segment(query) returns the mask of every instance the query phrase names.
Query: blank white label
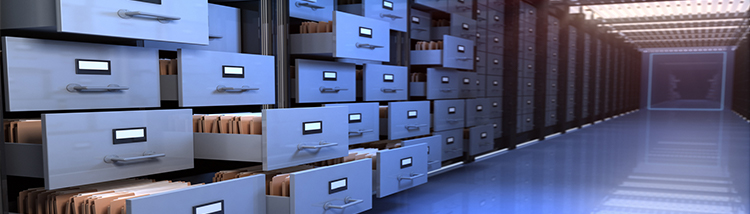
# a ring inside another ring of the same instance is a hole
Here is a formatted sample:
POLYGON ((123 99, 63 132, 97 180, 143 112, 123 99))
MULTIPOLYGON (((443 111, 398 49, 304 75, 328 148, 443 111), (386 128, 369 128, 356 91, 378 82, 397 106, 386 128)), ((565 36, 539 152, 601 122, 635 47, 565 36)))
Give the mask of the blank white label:
POLYGON ((314 122, 316 123, 305 123, 304 126, 304 131, 320 130, 322 127, 321 128, 322 123, 318 122, 314 122))
POLYGON ((224 202, 219 202, 211 204, 196 208, 195 210, 195 214, 208 214, 215 213, 221 211, 222 211, 223 203, 224 202))
POLYGON ((412 158, 407 158, 402 160, 401 161, 401 165, 403 166, 408 165, 412 163, 412 158))
POLYGON ((480 105, 475 108, 479 111, 483 110, 483 106, 480 105))
POLYGON ((458 51, 464 52, 462 51, 465 51, 465 47, 463 46, 458 46, 457 50, 458 48, 458 51))
POLYGON ((393 7, 393 3, 388 1, 383 1, 383 5, 384 7, 392 9, 393 7))
POLYGON ((445 83, 449 82, 449 77, 442 77, 442 82, 446 82, 445 83))
POLYGON ((462 27, 467 30, 469 29, 469 25, 465 23, 461 25, 463 26, 462 27))
POLYGON ((337 78, 337 73, 333 72, 324 72, 324 78, 328 78, 335 79, 337 78))
POLYGON ((447 143, 453 143, 454 142, 454 138, 452 137, 450 137, 446 139, 447 143))
POLYGON ((483 138, 487 137, 487 133, 481 133, 481 137, 483 138))
POLYGON ((408 116, 411 117, 416 117, 417 115, 417 111, 408 111, 408 116))
POLYGON ((416 23, 420 23, 420 18, 419 17, 413 16, 412 18, 412 22, 416 23))
POLYGON ((456 112, 456 108, 455 107, 451 107, 448 109, 449 113, 455 113, 456 112))
POLYGON ((144 129, 132 129, 130 130, 119 130, 115 131, 115 139, 119 139, 117 140, 124 139, 137 138, 141 138, 145 137, 144 129))
POLYGON ((372 35, 372 30, 367 28, 360 28, 360 34, 367 35, 372 35))
POLYGON ((498 81, 493 81, 493 85, 497 86, 499 83, 498 81))
POLYGON ((387 75, 384 75, 384 80, 389 81, 395 80, 394 79, 394 75, 389 74, 385 74, 387 75))
POLYGON ((338 189, 344 187, 346 187, 347 183, 347 179, 343 179, 338 181, 332 182, 330 184, 330 190, 333 190, 338 189))
POLYGON ((470 79, 466 78, 464 78, 463 81, 465 84, 469 84, 470 83, 470 79))
POLYGON ((78 69, 83 70, 105 70, 103 71, 109 70, 109 62, 89 61, 85 61, 82 60, 78 61, 78 69))
POLYGON ((493 102, 493 107, 497 107, 498 105, 498 103, 497 102, 493 102))
POLYGON ((240 67, 224 67, 224 74, 228 74, 241 75, 244 73, 244 68, 240 67))
POLYGON ((351 114, 353 115, 349 115, 349 120, 352 121, 357 120, 361 120, 361 115, 359 114, 351 114))

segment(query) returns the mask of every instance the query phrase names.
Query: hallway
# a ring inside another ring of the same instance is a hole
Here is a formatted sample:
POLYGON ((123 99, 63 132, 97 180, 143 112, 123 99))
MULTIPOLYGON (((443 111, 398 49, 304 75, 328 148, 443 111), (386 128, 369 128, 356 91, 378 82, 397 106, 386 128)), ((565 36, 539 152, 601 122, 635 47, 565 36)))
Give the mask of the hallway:
POLYGON ((430 177, 427 184, 381 199, 376 199, 370 214, 379 213, 553 213, 557 214, 612 213, 748 213, 750 173, 750 124, 730 111, 719 112, 705 111, 639 111, 634 113, 549 139, 524 146, 496 157, 473 163, 448 172, 430 177))

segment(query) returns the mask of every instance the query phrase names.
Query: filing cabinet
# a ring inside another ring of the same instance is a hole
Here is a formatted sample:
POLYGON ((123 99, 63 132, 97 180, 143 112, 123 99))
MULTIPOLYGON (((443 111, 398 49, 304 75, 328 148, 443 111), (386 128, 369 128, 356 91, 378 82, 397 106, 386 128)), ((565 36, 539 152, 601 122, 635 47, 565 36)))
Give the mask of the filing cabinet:
POLYGON ((291 17, 308 20, 317 21, 329 21, 333 20, 333 15, 335 0, 289 0, 289 16, 291 17))
POLYGON ((494 133, 493 126, 490 124, 484 125, 468 128, 468 136, 465 136, 465 141, 464 146, 465 151, 467 151, 469 155, 475 156, 479 154, 491 151, 494 149, 494 133))
POLYGON ((327 104, 324 106, 345 106, 349 109, 347 118, 348 124, 348 139, 349 137, 348 145, 352 145, 369 142, 378 141, 379 137, 378 131, 380 126, 379 107, 378 103, 353 103, 349 104, 327 104))
POLYGON ((415 50, 411 51, 411 65, 438 65, 447 68, 451 68, 469 70, 473 70, 475 57, 474 56, 474 41, 451 36, 449 35, 442 35, 444 46, 444 50, 415 50))
POLYGON ((478 98, 482 98, 487 97, 486 88, 486 83, 488 80, 487 76, 483 75, 477 75, 476 84, 476 97, 478 98))
POLYGON ((160 75, 161 100, 177 100, 180 107, 209 106, 246 105, 275 104, 275 64, 273 56, 247 54, 183 49, 177 51, 178 70, 177 75, 160 75))
POLYGON ((442 159, 442 136, 438 135, 434 135, 432 136, 426 137, 409 140, 402 141, 403 146, 408 146, 422 144, 427 144, 428 163, 427 161, 428 166, 428 170, 431 171, 439 169, 443 166, 441 165, 442 159))
POLYGON ((4 72, 6 80, 6 110, 11 111, 73 110, 82 109, 137 108, 160 107, 159 90, 158 53, 157 49, 46 40, 11 37, 3 37, 3 46, 4 72))
POLYGON ((442 131, 454 129, 463 128, 464 127, 466 110, 465 106, 466 101, 462 99, 458 100, 437 100, 433 101, 433 113, 432 111, 433 119, 433 131, 437 132, 442 131))
POLYGON ((397 31, 406 32, 407 24, 407 11, 408 10, 407 0, 362 0, 360 4, 354 4, 338 5, 337 10, 364 16, 376 20, 384 21, 390 23, 390 29, 397 31))
POLYGON ((273 170, 347 156, 349 140, 348 107, 342 106, 325 106, 327 107, 306 108, 270 109, 262 110, 263 126, 261 135, 251 134, 194 133, 195 145, 195 155, 197 159, 222 160, 231 161, 258 162, 262 163, 264 171, 273 170))
POLYGON ((500 117, 498 118, 492 118, 492 124, 491 124, 493 128, 493 135, 496 139, 502 137, 502 118, 500 117))
POLYGON ((291 54, 301 55, 328 56, 338 58, 342 58, 377 61, 390 61, 390 24, 387 22, 342 12, 336 11, 333 17, 333 32, 327 33, 289 34, 289 45, 291 54))
POLYGON ((414 145, 410 145, 399 148, 378 151, 377 157, 375 165, 376 170, 373 170, 373 190, 378 198, 382 198, 423 184, 427 183, 428 179, 427 172, 428 174, 428 146, 426 142, 414 145))
POLYGON ((488 69, 487 62, 488 58, 488 54, 485 52, 481 51, 477 51, 477 55, 475 57, 476 69, 476 73, 481 75, 486 74, 487 74, 488 69))
POLYGON ((45 189, 56 189, 174 171, 193 168, 193 156, 192 110, 188 109, 173 110, 128 111, 108 112, 42 114, 42 144, 5 143, 8 175, 44 178, 45 189))
POLYGON ((198 210, 209 210, 226 213, 236 213, 263 214, 267 213, 266 206, 266 182, 265 175, 261 174, 224 181, 201 185, 195 185, 184 189, 127 199, 127 213, 171 213, 175 212, 184 213, 192 213, 198 210))
POLYGON ((202 45, 166 42, 146 40, 143 41, 143 47, 152 48, 156 48, 164 50, 191 49, 202 50, 219 51, 239 53, 241 52, 241 41, 240 10, 237 8, 213 4, 208 4, 208 46, 202 45))
POLYGON ((487 74, 492 75, 497 75, 495 76, 503 75, 503 57, 501 54, 489 53, 487 59, 487 64, 488 70, 487 74))
POLYGON ((285 214, 341 213, 346 214, 360 213, 372 208, 372 187, 373 177, 372 170, 373 165, 371 158, 359 160, 297 172, 289 173, 289 177, 290 195, 287 197, 266 195, 267 210, 274 213, 285 214))
POLYGON ((447 12, 451 13, 452 14, 457 14, 466 17, 472 17, 472 13, 473 13, 472 9, 474 4, 474 0, 448 0, 448 8, 447 12))
POLYGON ((381 101, 404 100, 408 100, 408 78, 408 67, 377 64, 364 64, 363 73, 362 89, 358 90, 362 95, 364 101, 381 101))
POLYGON ((517 133, 521 133, 533 130, 534 129, 534 125, 533 123, 534 119, 533 114, 520 114, 516 117, 518 118, 517 125, 517 133))
POLYGON ((490 117, 491 118, 497 118, 502 116, 502 108, 503 108, 502 104, 502 100, 504 100, 500 97, 496 97, 498 98, 487 98, 488 102, 489 110, 488 114, 486 116, 490 117))
POLYGON ((381 136, 386 135, 388 140, 393 140, 418 136, 426 135, 430 133, 431 118, 430 113, 430 101, 413 101, 409 102, 389 102, 386 115, 382 115, 384 113, 381 109, 381 115, 380 132, 381 136))
POLYGON ((501 97, 503 94, 503 83, 502 76, 489 76, 488 74, 487 79, 487 97, 501 97))
POLYGON ((465 116, 465 127, 471 127, 479 125, 484 125, 489 123, 489 112, 491 109, 489 98, 481 98, 479 99, 466 99, 465 116))
POLYGON ((474 72, 458 72, 459 78, 460 76, 459 93, 459 98, 474 98, 476 97, 477 87, 476 81, 478 80, 477 74, 474 72))
POLYGON ((442 161, 446 161, 463 156, 464 148, 463 142, 464 136, 464 129, 455 129, 453 130, 437 132, 432 133, 435 135, 439 135, 443 138, 441 140, 442 154, 442 161))
POLYGON ((208 32, 208 3, 204 0, 161 0, 159 5, 147 0, 120 0, 98 1, 64 0, 53 1, 45 0, 9 0, 3 2, 3 11, 14 11, 2 13, 2 29, 32 29, 53 30, 57 32, 112 37, 207 45, 209 37, 208 32))
POLYGON ((295 97, 298 103, 313 103, 336 102, 345 102, 356 101, 356 69, 354 64, 350 64, 335 62, 297 59, 295 68, 296 74, 295 89, 295 97))
POLYGON ((532 96, 521 96, 516 99, 518 99, 518 103, 517 108, 519 113, 533 113, 534 111, 534 97, 532 96))
MULTIPOLYGON (((444 35, 449 35, 470 40, 475 40, 476 36, 477 29, 477 25, 476 20, 472 19, 470 11, 468 16, 463 16, 458 14, 452 13, 450 17, 450 26, 432 27, 431 32, 431 40, 442 40, 444 35)), ((461 1, 459 0, 448 0, 451 1, 461 1)), ((447 50, 448 46, 445 46, 447 50)))
POLYGON ((431 22, 432 18, 430 13, 412 9, 411 12, 411 17, 409 21, 411 26, 411 30, 410 34, 412 39, 427 41, 431 39, 431 22))

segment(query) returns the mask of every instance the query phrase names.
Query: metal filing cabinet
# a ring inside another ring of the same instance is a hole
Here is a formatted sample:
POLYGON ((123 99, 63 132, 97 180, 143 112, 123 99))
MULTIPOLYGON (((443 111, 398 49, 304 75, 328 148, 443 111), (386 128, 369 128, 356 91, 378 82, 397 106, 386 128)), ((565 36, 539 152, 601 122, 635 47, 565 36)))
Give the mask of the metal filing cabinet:
POLYGON ((209 37, 208 32, 208 3, 204 0, 161 0, 157 5, 151 0, 120 0, 98 1, 70 0, 8 0, 3 2, 2 25, 3 29, 47 29, 64 33, 83 34, 101 36, 185 43, 207 45, 209 37))
POLYGON ((356 73, 355 65, 337 62, 296 59, 296 67, 295 96, 298 103, 312 103, 335 102, 343 102, 356 101, 356 73))
POLYGON ((347 121, 349 125, 348 131, 349 145, 371 142, 379 140, 379 132, 378 134, 380 120, 379 113, 379 107, 378 103, 353 103, 351 104, 327 104, 324 106, 345 106, 349 108, 347 121))
POLYGON ((442 136, 438 135, 434 135, 432 136, 426 137, 409 140, 402 141, 403 146, 408 146, 422 144, 427 144, 428 163, 427 161, 428 166, 428 170, 431 171, 436 170, 441 168, 442 156, 442 136))
POLYGON ((451 36, 449 35, 442 35, 444 46, 444 50, 415 50, 411 51, 411 65, 439 65, 446 68, 451 68, 469 70, 474 70, 474 41, 451 36))
POLYGON ((423 184, 427 183, 428 179, 427 172, 428 174, 428 146, 426 142, 414 145, 404 145, 404 147, 378 151, 375 166, 376 170, 373 170, 373 190, 378 198, 382 198, 423 184))
POLYGON ((437 100, 433 101, 433 130, 435 132, 448 130, 462 128, 464 127, 465 116, 465 100, 462 99, 458 100, 437 100))
POLYGON ((478 52, 485 52, 487 51, 489 34, 488 33, 487 29, 485 29, 479 28, 478 30, 477 28, 475 40, 476 42, 476 48, 478 52))
MULTIPOLYGON (((475 40, 476 36, 477 27, 476 20, 472 19, 470 13, 468 16, 464 16, 457 14, 451 14, 450 19, 450 26, 432 27, 431 32, 431 40, 439 40, 444 39, 443 36, 445 35, 449 35, 465 39, 475 40)), ((458 1, 456 0, 448 0, 451 1, 458 1)))
POLYGON ((411 26, 411 30, 410 34, 412 39, 427 41, 430 40, 431 32, 430 34, 431 24, 431 13, 425 12, 419 10, 411 9, 411 16, 409 21, 411 26))
POLYGON ((383 118, 381 114, 381 129, 380 131, 381 135, 386 135, 389 140, 399 139, 430 134, 431 117, 430 114, 430 101, 412 101, 410 102, 392 102, 388 103, 387 118, 383 118))
POLYGON ((476 98, 477 86, 476 82, 477 78, 477 74, 474 72, 458 72, 459 78, 460 76, 459 93, 459 98, 476 98))
POLYGON ((489 125, 484 125, 473 127, 468 129, 468 136, 465 136, 464 150, 468 152, 468 154, 474 156, 483 153, 491 151, 494 149, 494 132, 493 127, 490 123, 489 125))
POLYGON ((503 94, 502 76, 489 76, 488 74, 487 79, 487 97, 501 97, 503 94))
POLYGON ((333 20, 332 14, 334 10, 334 0, 289 0, 289 16, 291 17, 308 20, 319 21, 329 21, 333 20))
POLYGON ((5 105, 7 111, 28 111, 127 108, 160 107, 159 90, 158 53, 157 49, 46 40, 9 37, 3 37, 3 45, 4 73, 6 78, 5 105))
POLYGON ((337 10, 367 17, 376 20, 384 21, 390 23, 390 29, 397 31, 406 32, 407 24, 407 0, 364 0, 357 4, 352 4, 338 5, 337 10))
POLYGON ((42 114, 42 144, 5 143, 8 175, 44 178, 45 189, 56 189, 174 171, 193 168, 194 151, 193 147, 192 110, 188 109, 173 110, 127 111, 107 112, 42 114))
POLYGON ((363 101, 383 101, 404 100, 408 100, 408 67, 377 64, 365 64, 363 70, 363 81, 362 87, 358 92, 362 93, 363 101))
POLYGON ((300 55, 331 56, 337 58, 344 58, 377 61, 390 61, 390 23, 343 12, 335 11, 333 18, 333 32, 327 33, 289 34, 289 45, 291 54, 300 55))
POLYGON ((446 161, 463 156, 464 147, 463 143, 464 135, 464 129, 455 129, 453 130, 437 132, 432 133, 435 135, 439 135, 443 138, 441 140, 442 152, 442 161, 446 161))

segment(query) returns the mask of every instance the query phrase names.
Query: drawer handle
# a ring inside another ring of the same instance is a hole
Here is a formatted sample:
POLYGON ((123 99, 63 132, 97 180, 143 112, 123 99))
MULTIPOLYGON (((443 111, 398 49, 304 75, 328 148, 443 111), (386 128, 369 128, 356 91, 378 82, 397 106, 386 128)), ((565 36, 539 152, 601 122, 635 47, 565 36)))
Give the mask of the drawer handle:
POLYGON ((322 6, 320 6, 308 3, 296 2, 295 1, 295 6, 298 7, 308 7, 312 9, 314 11, 318 9, 322 9, 326 7, 322 6))
POLYGON ((132 18, 136 16, 143 17, 149 17, 154 19, 160 22, 161 23, 168 23, 175 20, 179 20, 182 18, 178 17, 174 17, 150 13, 139 11, 130 11, 126 9, 120 9, 117 13, 120 17, 124 19, 128 19, 132 18))
POLYGON ((451 123, 455 123, 465 121, 462 119, 446 119, 446 122, 451 123))
POLYGON ((456 6, 456 9, 461 9, 463 11, 470 10, 471 8, 467 6, 456 6))
POLYGON ((129 90, 129 87, 125 86, 120 86, 115 84, 111 84, 105 87, 93 86, 82 86, 78 84, 73 83, 66 86, 66 90, 70 92, 74 92, 78 91, 79 92, 114 92, 126 90, 129 90))
POLYGON ((372 129, 361 129, 357 131, 349 131, 349 135, 351 136, 355 136, 362 135, 365 133, 374 132, 374 130, 372 129))
POLYGON ((248 86, 243 86, 239 88, 231 87, 227 87, 223 85, 218 85, 216 91, 223 92, 242 92, 254 90, 259 90, 259 88, 251 88, 248 86))
POLYGON ((403 17, 391 14, 382 14, 381 12, 380 17, 383 18, 391 18, 393 20, 400 19, 404 18, 403 17))
POLYGON ((412 125, 407 125, 404 127, 408 130, 419 130, 421 126, 422 127, 425 127, 429 125, 426 124, 416 124, 412 125))
POLYGON ((381 88, 381 91, 385 93, 396 93, 398 91, 403 91, 404 89, 388 88, 381 88))
POLYGON ((456 57, 456 60, 465 61, 471 60, 471 58, 469 57, 456 57))
POLYGON ((343 205, 334 205, 330 202, 328 202, 324 204, 324 208, 325 210, 332 209, 344 209, 361 203, 365 201, 364 200, 358 199, 353 199, 350 197, 346 197, 344 200, 345 204, 343 205))
POLYGON ((384 46, 374 45, 368 44, 364 44, 356 43, 356 47, 359 48, 365 48, 373 50, 373 49, 380 48, 384 48, 384 46))
POLYGON ((428 31, 426 29, 418 28, 414 28, 411 30, 420 31, 428 31))
POLYGON ((451 92, 454 90, 449 88, 447 89, 440 89, 441 92, 451 92))
POLYGON ((143 160, 154 159, 159 158, 167 156, 163 153, 159 154, 155 154, 152 152, 147 152, 142 156, 131 157, 121 158, 116 155, 109 155, 104 157, 104 162, 106 163, 127 162, 139 161, 143 160))
POLYGON ((319 149, 327 147, 333 147, 338 145, 338 143, 327 143, 323 141, 322 141, 317 145, 310 145, 300 144, 297 146, 298 150, 309 149, 319 149))
POLYGON ((414 180, 418 178, 422 177, 426 174, 421 173, 419 174, 414 173, 410 173, 409 177, 403 176, 400 175, 398 178, 399 181, 404 180, 414 180))
POLYGON ((332 92, 336 93, 340 91, 346 91, 349 89, 336 87, 332 88, 327 88, 322 86, 319 88, 320 92, 332 92))

